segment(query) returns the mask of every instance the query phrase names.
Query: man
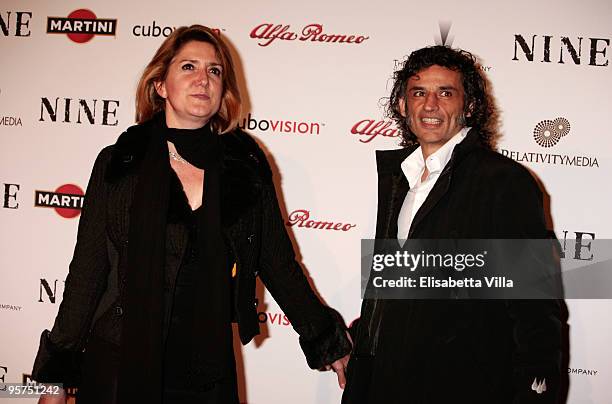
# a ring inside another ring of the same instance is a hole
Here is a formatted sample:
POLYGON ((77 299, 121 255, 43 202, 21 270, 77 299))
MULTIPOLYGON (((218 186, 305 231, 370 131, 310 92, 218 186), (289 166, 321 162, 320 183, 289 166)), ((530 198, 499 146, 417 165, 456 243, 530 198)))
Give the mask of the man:
MULTIPOLYGON (((440 46, 434 46, 414 51, 395 75, 395 83, 389 101, 388 110, 403 136, 403 149, 377 152, 379 183, 376 239, 538 239, 547 237, 541 194, 534 180, 525 168, 493 151, 492 106, 487 96, 485 83, 471 53, 440 46)), ((348 367, 347 384, 342 400, 343 404, 380 403, 550 403, 555 402, 559 383, 561 319, 559 302, 555 300, 390 300, 364 299, 360 319, 351 329, 355 344, 348 367)))

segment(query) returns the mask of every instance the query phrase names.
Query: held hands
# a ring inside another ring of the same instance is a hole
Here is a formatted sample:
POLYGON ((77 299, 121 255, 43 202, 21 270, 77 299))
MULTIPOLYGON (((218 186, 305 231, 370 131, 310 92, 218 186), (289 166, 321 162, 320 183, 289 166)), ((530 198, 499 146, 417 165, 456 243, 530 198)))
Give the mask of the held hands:
MULTIPOLYGON (((344 389, 346 385, 346 375, 345 375, 347 367, 350 357, 350 353, 345 356, 335 361, 329 365, 326 365, 324 369, 327 370, 333 370, 336 374, 338 378, 338 383, 340 388, 344 389)), ((349 333, 347 331, 347 336, 352 346, 353 342, 349 333)))
POLYGON ((335 361, 330 365, 325 365, 325 370, 329 370, 332 369, 336 374, 338 378, 338 382, 340 389, 344 389, 346 385, 346 379, 345 372, 348 362, 350 358, 350 354, 347 355, 335 361))
POLYGON ((60 394, 43 394, 39 399, 38 404, 66 404, 67 400, 66 394, 64 389, 60 389, 60 394))

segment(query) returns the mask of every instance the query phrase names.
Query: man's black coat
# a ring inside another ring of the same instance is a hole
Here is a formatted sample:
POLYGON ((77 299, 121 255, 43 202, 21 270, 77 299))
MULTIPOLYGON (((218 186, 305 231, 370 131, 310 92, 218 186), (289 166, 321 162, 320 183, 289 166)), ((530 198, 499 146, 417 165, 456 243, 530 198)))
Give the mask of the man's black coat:
MULTIPOLYGON (((499 300, 495 301, 457 300, 364 300, 360 319, 352 331, 356 344, 348 371, 348 385, 343 397, 343 403, 429 403, 522 403, 529 402, 550 403, 555 399, 559 378, 561 321, 559 301, 553 300, 499 300), (534 378, 539 382, 546 379, 547 391, 541 394, 531 389, 534 378)), ((456 146, 450 160, 412 222, 407 239, 539 239, 547 237, 541 193, 529 172, 519 164, 482 146, 475 131, 470 131, 464 141, 456 146)), ((395 239, 397 235, 397 219, 409 186, 400 166, 402 162, 417 147, 377 152, 379 184, 376 239, 395 239)))

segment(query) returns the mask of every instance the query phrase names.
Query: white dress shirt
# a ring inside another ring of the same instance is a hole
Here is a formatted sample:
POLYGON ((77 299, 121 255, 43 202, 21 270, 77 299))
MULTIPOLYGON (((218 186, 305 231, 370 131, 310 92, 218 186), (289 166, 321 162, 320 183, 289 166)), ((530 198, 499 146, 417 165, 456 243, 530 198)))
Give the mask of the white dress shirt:
POLYGON ((455 146, 461 142, 465 137, 470 128, 464 127, 435 152, 430 155, 425 162, 423 157, 422 150, 420 146, 409 155, 401 164, 401 168, 409 183, 410 189, 405 198, 398 217, 398 228, 397 237, 402 244, 407 237, 412 223, 415 216, 421 206, 426 199, 437 180, 450 159, 455 146), (429 174, 424 181, 420 181, 426 165, 429 174))

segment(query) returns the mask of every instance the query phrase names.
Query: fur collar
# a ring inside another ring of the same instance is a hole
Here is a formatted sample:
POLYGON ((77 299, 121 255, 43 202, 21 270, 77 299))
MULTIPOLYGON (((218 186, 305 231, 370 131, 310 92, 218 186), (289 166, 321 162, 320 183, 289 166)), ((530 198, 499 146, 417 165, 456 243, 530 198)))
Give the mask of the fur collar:
MULTIPOLYGON (((235 223, 238 219, 253 207, 259 199, 264 183, 271 180, 271 171, 264 154, 252 137, 237 128, 232 132, 220 135, 222 148, 221 188, 222 226, 228 227, 235 223)), ((149 121, 142 124, 130 127, 119 138, 113 147, 112 154, 106 173, 106 180, 110 182, 118 181, 130 174, 137 174, 149 140, 152 135, 153 122, 149 121)))

